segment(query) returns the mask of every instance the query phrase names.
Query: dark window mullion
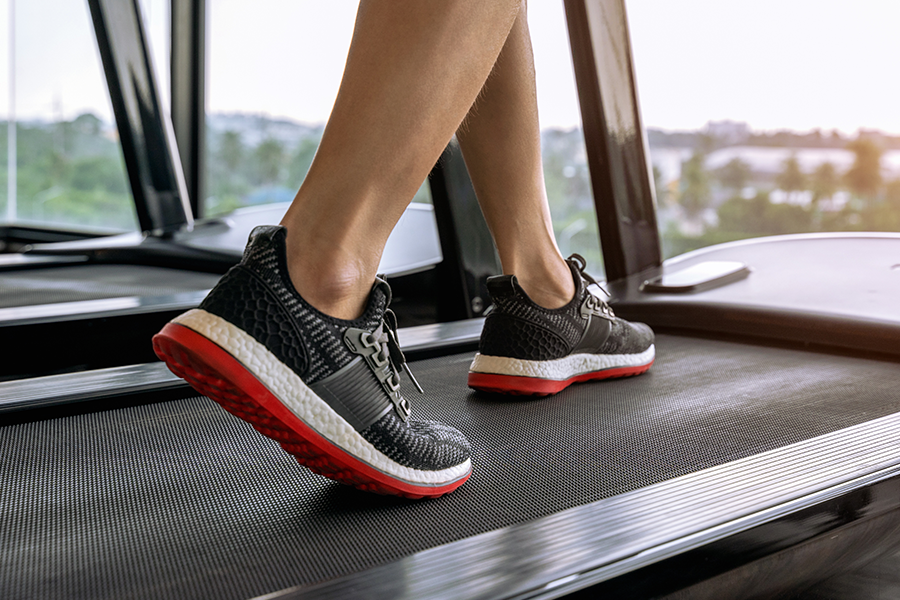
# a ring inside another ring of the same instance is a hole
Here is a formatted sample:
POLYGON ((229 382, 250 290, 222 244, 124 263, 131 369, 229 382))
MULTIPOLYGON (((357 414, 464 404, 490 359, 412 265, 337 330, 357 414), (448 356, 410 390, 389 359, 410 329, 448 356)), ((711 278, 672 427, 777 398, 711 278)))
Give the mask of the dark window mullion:
POLYGON ((202 199, 204 195, 203 177, 205 157, 205 87, 206 83, 205 62, 206 0, 171 0, 171 114, 186 183, 194 216, 202 216, 202 199))
POLYGON ((193 218, 172 128, 161 108, 158 90, 150 64, 149 54, 137 0, 88 0, 98 44, 140 225, 143 231, 156 235, 168 235, 192 224, 193 218))
POLYGON ((638 101, 624 0, 565 0, 565 5, 590 173, 607 278, 617 280, 662 264, 651 171, 638 101))

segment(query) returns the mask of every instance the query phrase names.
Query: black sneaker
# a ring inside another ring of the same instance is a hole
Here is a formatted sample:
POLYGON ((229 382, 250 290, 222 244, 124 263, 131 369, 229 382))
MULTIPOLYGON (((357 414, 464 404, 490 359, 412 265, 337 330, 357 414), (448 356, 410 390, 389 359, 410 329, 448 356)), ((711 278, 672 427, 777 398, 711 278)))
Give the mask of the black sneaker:
POLYGON ((471 473, 470 448, 462 433, 441 423, 409 420, 410 407, 399 391, 399 369, 406 364, 396 340, 396 319, 388 308, 391 288, 379 279, 373 287, 365 313, 357 320, 341 320, 324 315, 302 299, 288 278, 285 251, 286 230, 282 227, 264 226, 254 229, 240 264, 230 269, 199 307, 172 320, 153 339, 154 350, 173 372, 281 446, 314 472, 367 491, 417 498, 442 496, 463 484, 471 473))
POLYGON ((576 290, 573 300, 566 306, 556 309, 546 309, 533 302, 519 285, 514 275, 490 277, 487 284, 493 303, 484 323, 479 349, 470 368, 468 383, 471 388, 484 391, 528 395, 547 395, 556 393, 576 382, 629 376, 647 372, 655 358, 654 333, 644 323, 632 323, 615 317, 611 308, 601 299, 590 292, 587 286, 598 283, 584 272, 585 262, 581 255, 573 254, 567 261, 572 271, 576 290))

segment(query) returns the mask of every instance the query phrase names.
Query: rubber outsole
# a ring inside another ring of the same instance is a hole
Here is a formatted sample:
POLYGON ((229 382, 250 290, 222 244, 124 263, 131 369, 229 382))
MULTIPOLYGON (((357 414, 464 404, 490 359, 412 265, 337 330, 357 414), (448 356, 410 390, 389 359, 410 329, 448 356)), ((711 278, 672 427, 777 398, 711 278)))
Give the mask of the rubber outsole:
POLYGON ((468 386, 473 389, 486 392, 514 395, 546 396, 558 393, 573 383, 588 381, 628 377, 641 374, 649 370, 653 363, 652 359, 649 363, 642 365, 606 369, 577 375, 564 380, 552 380, 512 375, 475 372, 470 372, 468 376, 468 386))
POLYGON ((314 472, 358 489, 379 494, 392 495, 415 499, 440 497, 458 488, 469 478, 471 471, 457 480, 438 486, 423 486, 395 478, 361 461, 319 434, 286 408, 273 393, 242 364, 222 347, 189 328, 175 323, 168 323, 153 339, 154 351, 173 373, 185 380, 197 391, 215 401, 230 413, 249 423, 260 433, 276 441, 302 464, 314 472))

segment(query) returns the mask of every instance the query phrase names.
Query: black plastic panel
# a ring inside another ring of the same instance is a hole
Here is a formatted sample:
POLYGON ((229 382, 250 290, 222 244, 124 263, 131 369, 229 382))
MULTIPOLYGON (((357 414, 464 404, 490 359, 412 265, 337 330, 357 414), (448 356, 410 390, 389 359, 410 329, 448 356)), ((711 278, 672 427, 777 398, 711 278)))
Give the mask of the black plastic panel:
MULTIPOLYGON (((836 430, 900 410, 894 363, 661 335, 657 365, 642 377, 574 387, 550 399, 523 399, 473 393, 464 386, 470 354, 428 360, 412 365, 427 391, 422 399, 411 394, 415 414, 447 422, 461 429, 473 441, 475 470, 470 482, 445 499, 415 502, 363 494, 308 473, 276 446, 205 399, 192 399, 0 427, 0 489, 16 491, 0 496, 0 561, 13 577, 0 579, 0 596, 76 597, 91 596, 244 598, 339 577, 456 540, 530 520, 836 430)), ((564 547, 536 549, 561 559, 564 547)))
POLYGON ((24 307, 36 305, 127 297, 155 297, 211 289, 218 280, 218 275, 154 267, 117 265, 77 265, 26 271, 22 270, 0 273, 0 308, 24 307))

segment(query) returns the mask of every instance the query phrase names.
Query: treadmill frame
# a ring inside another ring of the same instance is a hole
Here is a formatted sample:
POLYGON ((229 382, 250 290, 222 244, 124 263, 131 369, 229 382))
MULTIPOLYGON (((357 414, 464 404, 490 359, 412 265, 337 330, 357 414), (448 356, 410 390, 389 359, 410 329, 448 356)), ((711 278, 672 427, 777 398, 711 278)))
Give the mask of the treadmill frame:
MULTIPOLYGON (((609 593, 669 593, 724 574, 735 566, 783 551, 784 546, 760 544, 773 531, 792 524, 792 545, 835 536, 864 521, 883 523, 885 532, 895 531, 900 497, 900 470, 892 449, 900 446, 900 417, 894 415, 754 457, 632 492, 627 499, 650 508, 655 517, 639 523, 619 496, 534 521, 455 542, 311 588, 287 590, 266 597, 344 597, 350 591, 405 597, 439 596, 553 598, 597 585, 609 593), (775 482, 764 475, 734 484, 735 472, 749 473, 783 457, 787 450, 804 452, 812 461, 790 467, 783 480, 775 482), (736 510, 708 512, 696 499, 718 494, 736 510), (656 504, 660 486, 676 490, 684 502, 670 515, 671 503, 656 504), (614 534, 634 542, 631 553, 604 555, 614 534), (814 489, 794 489, 813 470, 822 469, 823 479, 814 489), (719 561, 706 562, 699 545, 711 544, 720 551, 719 561), (557 550, 529 554, 523 550, 537 539, 557 550), (639 579, 612 578, 637 568, 642 568, 639 579), (863 490, 874 498, 860 510, 859 495, 863 490), (776 500, 761 501, 762 490, 774 491, 776 500), (852 461, 865 456, 865 473, 852 461), (501 552, 506 558, 500 571, 495 559, 501 552), (692 572, 680 567, 686 563, 696 563, 692 572), (837 462, 822 463, 826 455, 837 462)), ((609 280, 620 280, 660 267, 661 257, 646 142, 640 117, 623 0, 565 0, 599 227, 609 280), (627 65, 611 59, 617 56, 628 56, 627 65), (609 36, 609 29, 616 29, 620 36, 609 36)), ((197 145, 177 160, 176 148, 161 128, 149 134, 169 141, 148 147, 139 132, 122 134, 123 148, 144 229, 162 235, 189 224, 187 184, 178 180, 177 171, 183 166, 192 190, 199 190, 202 159, 202 85, 202 28, 197 24, 204 13, 204 0, 172 0, 173 15, 191 14, 188 31, 173 29, 173 117, 178 138, 197 145), (150 159, 169 163, 166 187, 156 188, 146 167, 150 159), (185 72, 200 78, 183 88, 185 72), (179 71, 177 97, 175 71, 179 71)), ((121 60, 135 49, 118 50, 109 35, 109 10, 136 10, 136 3, 111 0, 90 0, 99 38, 108 35, 103 65, 117 77, 121 60)), ((459 314, 471 315, 474 297, 480 288, 467 283, 468 274, 479 274, 486 252, 471 258, 458 254, 444 259, 452 262, 459 314)), ((143 112, 128 113, 125 90, 109 86, 114 105, 125 105, 126 119, 141 117, 163 120, 158 103, 143 104, 143 112)), ((456 248, 470 248, 469 229, 453 226, 456 248)), ((442 183, 449 206, 459 201, 453 187, 442 183)), ((147 59, 131 62, 136 71, 150 73, 147 59)), ((145 46, 138 18, 138 34, 124 43, 145 46)), ((448 179, 439 166, 431 181, 448 179)), ((146 80, 139 75, 134 84, 147 91, 146 80)), ((432 342, 442 343, 440 334, 432 342)))

